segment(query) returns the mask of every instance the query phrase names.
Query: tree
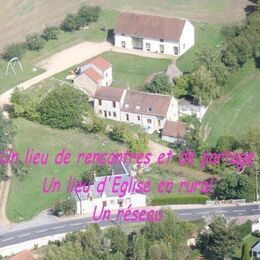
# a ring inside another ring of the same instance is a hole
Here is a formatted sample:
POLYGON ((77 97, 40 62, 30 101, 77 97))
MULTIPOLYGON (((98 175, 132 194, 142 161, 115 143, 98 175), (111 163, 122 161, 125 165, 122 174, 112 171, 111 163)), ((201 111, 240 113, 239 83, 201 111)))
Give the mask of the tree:
POLYGON ((69 199, 60 200, 55 202, 51 210, 52 214, 58 216, 66 215, 70 215, 75 214, 76 210, 76 205, 75 201, 71 198, 67 198, 69 199))
POLYGON ((93 183, 95 179, 95 175, 97 177, 106 176, 110 174, 111 174, 111 170, 110 170, 109 166, 105 165, 99 165, 95 164, 91 166, 90 169, 86 170, 85 169, 81 175, 81 180, 87 183, 93 183))
POLYGON ((82 124, 82 129, 90 133, 94 133, 105 132, 106 128, 106 124, 105 121, 95 116, 89 116, 82 124))
POLYGON ((244 243, 246 244, 243 244, 242 251, 241 260, 249 260, 251 259, 250 254, 250 247, 248 243, 244 243))
POLYGON ((187 95, 191 95, 191 87, 190 74, 186 74, 178 78, 174 79, 175 87, 174 85, 173 91, 173 95, 179 98, 179 97, 187 95))
POLYGON ((71 14, 67 14, 61 26, 61 28, 62 30, 70 32, 73 31, 79 30, 81 25, 80 22, 80 21, 77 15, 71 14))
MULTIPOLYGON (((134 235, 133 242, 133 260, 145 260, 146 253, 145 242, 145 237, 139 234, 135 236, 134 235)), ((164 259, 163 257, 162 259, 164 259)))
POLYGON ((213 218, 213 222, 209 225, 209 230, 201 233, 199 235, 197 244, 205 258, 211 260, 222 260, 226 258, 230 258, 234 254, 235 250, 238 245, 240 241, 237 231, 237 226, 234 220, 229 220, 222 216, 218 216, 213 218))
POLYGON ((3 58, 7 61, 12 60, 10 59, 17 57, 20 61, 23 58, 26 52, 26 48, 25 48, 24 44, 20 43, 13 43, 11 44, 6 46, 3 51, 3 58))
POLYGON ((101 12, 101 8, 97 6, 92 6, 94 7, 84 5, 80 7, 77 13, 77 17, 81 27, 83 27, 87 25, 92 22, 97 22, 99 17, 100 17, 101 12))
POLYGON ((110 240, 111 244, 111 249, 113 253, 120 252, 124 254, 126 254, 128 248, 128 244, 127 235, 118 227, 111 227, 107 229, 105 233, 105 237, 110 240))
POLYGON ((55 26, 49 26, 45 27, 45 28, 42 34, 42 38, 47 41, 51 40, 55 40, 58 39, 59 28, 55 26))
POLYGON ((44 44, 45 42, 43 38, 41 38, 41 36, 35 33, 31 34, 30 34, 26 36, 26 45, 28 50, 37 51, 38 51, 44 47, 44 44))
POLYGON ((219 89, 217 88, 216 81, 214 77, 211 72, 208 71, 206 67, 204 65, 200 66, 198 70, 194 71, 191 75, 191 83, 192 89, 191 93, 198 104, 203 103, 201 104, 207 105, 209 104, 211 100, 219 96, 219 89))
POLYGON ((133 137, 128 137, 126 138, 126 142, 128 146, 130 151, 133 152, 138 153, 142 152, 146 152, 148 149, 148 142, 149 140, 146 133, 144 132, 139 132, 137 136, 138 137, 131 136, 133 137))
POLYGON ((65 129, 80 126, 82 121, 83 113, 89 109, 88 100, 86 96, 80 91, 75 89, 70 86, 63 86, 56 88, 47 95, 40 103, 37 107, 37 111, 39 114, 40 119, 38 120, 43 124, 48 125, 54 128, 65 129))
POLYGON ((172 255, 171 248, 168 244, 162 241, 161 241, 153 244, 149 249, 149 259, 154 260, 161 260, 163 259, 168 260, 172 259, 172 255))
POLYGON ((144 88, 145 91, 153 93, 168 94, 172 94, 173 88, 174 87, 173 83, 171 83, 167 75, 162 73, 160 73, 155 75, 151 83, 150 84, 146 84, 144 88))

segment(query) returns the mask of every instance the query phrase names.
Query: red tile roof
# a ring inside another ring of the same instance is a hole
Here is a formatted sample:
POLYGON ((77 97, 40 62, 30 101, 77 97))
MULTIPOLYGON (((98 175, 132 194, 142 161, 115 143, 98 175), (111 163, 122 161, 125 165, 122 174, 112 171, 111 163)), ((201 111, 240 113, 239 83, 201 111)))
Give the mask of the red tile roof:
POLYGON ((159 39, 167 40, 175 42, 179 42, 186 20, 184 19, 166 17, 150 15, 133 13, 124 12, 120 14, 115 30, 115 33, 122 34, 126 34, 132 36, 137 36, 146 38, 159 39))
POLYGON ((27 250, 25 250, 21 252, 16 255, 9 258, 9 260, 34 260, 35 258, 31 252, 27 250))
POLYGON ((101 87, 95 92, 94 99, 106 100, 113 101, 120 101, 120 99, 121 99, 125 89, 121 88, 111 87, 101 87))
POLYGON ((85 74, 86 75, 96 83, 98 84, 100 79, 101 80, 103 79, 102 75, 100 75, 97 71, 92 68, 89 68, 84 72, 85 74))
POLYGON ((178 122, 166 121, 166 122, 163 129, 162 134, 162 135, 171 137, 180 138, 184 138, 186 134, 186 125, 184 123, 180 122, 178 122))
POLYGON ((93 64, 101 70, 104 71, 108 69, 112 66, 108 61, 103 58, 99 56, 97 57, 96 57, 90 60, 88 63, 92 63, 93 64))
POLYGON ((121 110, 125 112, 134 113, 145 115, 162 116, 166 116, 172 97, 168 95, 164 95, 144 92, 132 90, 127 90, 123 105, 121 110))

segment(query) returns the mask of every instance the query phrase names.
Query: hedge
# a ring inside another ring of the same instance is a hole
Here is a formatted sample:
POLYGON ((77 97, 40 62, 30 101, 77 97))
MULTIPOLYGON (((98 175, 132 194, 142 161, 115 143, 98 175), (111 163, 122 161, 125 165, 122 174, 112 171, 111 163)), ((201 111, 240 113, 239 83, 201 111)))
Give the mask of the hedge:
POLYGON ((209 197, 205 195, 184 196, 179 196, 175 195, 173 196, 162 197, 152 198, 152 199, 151 205, 155 206, 162 205, 183 204, 206 204, 206 201, 209 200, 209 197))

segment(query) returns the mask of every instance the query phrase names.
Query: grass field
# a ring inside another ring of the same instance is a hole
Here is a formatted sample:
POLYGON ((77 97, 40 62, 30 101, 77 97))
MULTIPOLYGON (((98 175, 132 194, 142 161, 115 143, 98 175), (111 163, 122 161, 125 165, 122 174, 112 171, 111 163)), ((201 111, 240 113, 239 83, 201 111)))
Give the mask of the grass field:
POLYGON ((221 33, 221 26, 216 24, 204 23, 195 23, 195 45, 183 55, 179 58, 177 60, 177 66, 184 72, 191 71, 194 67, 196 65, 194 62, 196 59, 196 54, 198 53, 205 48, 209 48, 213 50, 213 51, 217 51, 220 47, 223 40, 223 36, 221 33))
POLYGON ((219 0, 215 1, 211 0, 147 0, 140 1, 134 0, 129 1, 109 0, 73 0, 69 1, 55 0, 23 0, 19 1, 15 0, 9 0, 1 5, 0 16, 0 49, 8 43, 15 41, 22 41, 27 33, 42 31, 45 25, 49 25, 60 24, 64 17, 68 12, 76 12, 79 6, 83 4, 93 4, 102 6, 103 9, 121 11, 121 10, 146 12, 165 15, 190 18, 190 20, 217 23, 234 22, 241 21, 245 16, 244 8, 248 5, 253 5, 249 0, 219 0))
POLYGON ((14 222, 18 222, 21 221, 19 214, 23 216, 24 220, 30 219, 44 209, 51 207, 54 201, 61 198, 64 198, 70 195, 64 191, 65 185, 60 193, 45 194, 41 192, 42 186, 42 181, 45 176, 49 177, 54 176, 61 180, 63 186, 67 181, 69 176, 79 176, 82 171, 86 166, 73 163, 66 166, 56 166, 53 162, 54 155, 64 147, 72 153, 72 161, 74 163, 77 153, 82 151, 87 152, 91 151, 94 152, 105 152, 120 151, 123 147, 107 138, 105 135, 99 134, 100 135, 85 134, 77 130, 59 130, 53 129, 22 119, 16 119, 14 122, 17 132, 15 139, 14 149, 18 151, 21 156, 24 155, 28 147, 30 147, 42 152, 49 153, 49 161, 50 163, 45 166, 34 166, 30 167, 30 176, 21 182, 17 178, 13 178, 7 206, 7 215, 10 220, 14 222))
POLYGON ((208 143, 212 145, 215 144, 218 138, 223 135, 242 135, 249 127, 260 126, 260 117, 258 109, 260 106, 260 91, 259 87, 260 81, 260 70, 255 68, 254 64, 249 64, 241 70, 233 74, 229 84, 226 88, 225 95, 212 103, 203 120, 204 133, 208 133, 207 139, 208 143))

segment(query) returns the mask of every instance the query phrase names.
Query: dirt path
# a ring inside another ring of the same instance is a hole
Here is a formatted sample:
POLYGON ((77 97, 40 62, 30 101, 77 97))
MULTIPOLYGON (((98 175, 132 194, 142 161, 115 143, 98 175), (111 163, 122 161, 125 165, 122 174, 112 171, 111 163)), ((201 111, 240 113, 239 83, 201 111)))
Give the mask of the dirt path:
MULTIPOLYGON (((50 77, 71 67, 87 60, 102 53, 111 49, 112 45, 107 42, 98 43, 90 42, 83 42, 60 52, 43 61, 39 66, 43 67, 47 71, 29 80, 18 85, 17 87, 21 88, 26 89, 36 84, 45 79, 50 77)), ((0 106, 4 106, 6 104, 10 104, 10 98, 14 88, 13 88, 0 95, 0 106)))
POLYGON ((157 161, 157 159, 159 155, 160 154, 164 152, 165 153, 169 151, 170 149, 171 148, 162 145, 153 141, 149 140, 148 145, 148 151, 151 151, 152 153, 151 160, 151 164, 156 163, 157 161))

